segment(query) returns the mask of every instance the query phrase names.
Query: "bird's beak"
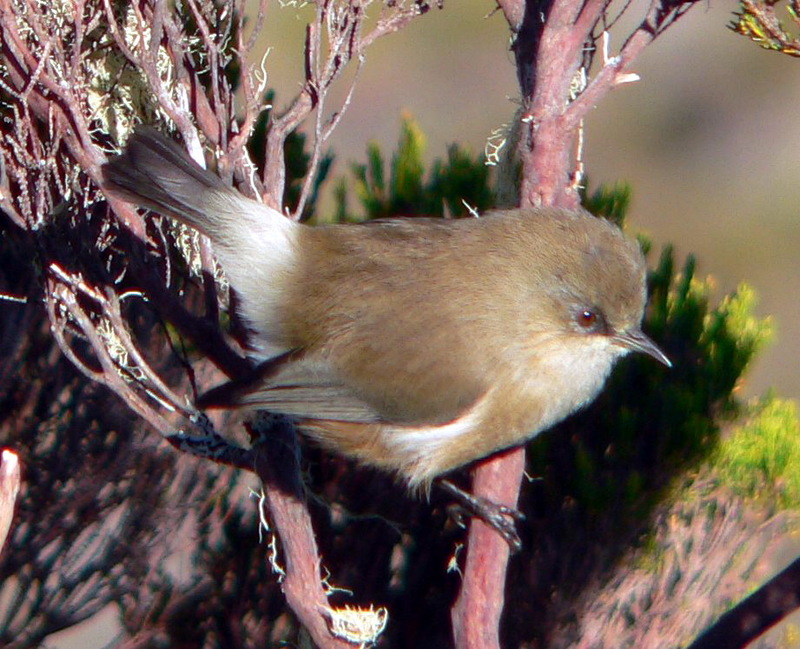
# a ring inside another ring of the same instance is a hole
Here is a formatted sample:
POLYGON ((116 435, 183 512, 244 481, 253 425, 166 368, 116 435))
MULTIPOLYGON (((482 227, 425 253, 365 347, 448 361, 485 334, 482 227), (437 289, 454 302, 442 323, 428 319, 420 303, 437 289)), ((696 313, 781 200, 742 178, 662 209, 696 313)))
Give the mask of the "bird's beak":
POLYGON ((639 329, 634 329, 614 336, 615 342, 621 346, 632 351, 645 353, 668 367, 672 367, 672 363, 660 348, 647 336, 639 329))

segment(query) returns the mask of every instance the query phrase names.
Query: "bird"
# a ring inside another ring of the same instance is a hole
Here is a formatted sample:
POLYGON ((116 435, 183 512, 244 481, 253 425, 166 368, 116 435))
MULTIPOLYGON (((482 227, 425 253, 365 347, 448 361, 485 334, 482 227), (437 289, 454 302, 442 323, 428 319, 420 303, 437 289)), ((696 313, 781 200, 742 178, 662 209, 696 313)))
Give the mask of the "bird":
POLYGON ((292 220, 271 207, 247 197, 192 160, 177 143, 153 128, 140 127, 130 136, 121 154, 103 164, 104 191, 182 222, 207 236, 238 298, 239 315, 252 332, 252 347, 261 364, 253 375, 226 383, 198 399, 202 406, 262 410, 290 416, 299 431, 331 451, 392 474, 413 490, 427 490, 436 478, 506 448, 521 445, 591 402, 600 392, 616 361, 630 352, 641 352, 670 367, 670 360, 640 328, 646 304, 646 266, 639 244, 610 222, 582 210, 550 207, 506 209, 460 219, 401 217, 354 224, 309 225, 292 220))

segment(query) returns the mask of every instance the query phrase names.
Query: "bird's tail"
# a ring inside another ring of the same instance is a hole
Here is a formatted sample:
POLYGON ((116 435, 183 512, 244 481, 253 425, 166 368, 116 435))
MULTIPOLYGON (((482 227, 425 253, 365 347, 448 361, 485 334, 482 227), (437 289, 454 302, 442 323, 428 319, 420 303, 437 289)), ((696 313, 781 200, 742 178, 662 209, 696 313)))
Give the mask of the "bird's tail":
POLYGON ((152 129, 140 128, 131 136, 123 153, 103 166, 104 189, 134 203, 178 219, 207 235, 211 240, 219 260, 231 283, 241 295, 240 312, 259 335, 258 343, 264 350, 285 351, 286 345, 282 338, 281 316, 279 311, 286 278, 296 263, 297 236, 303 226, 285 217, 278 211, 241 195, 215 175, 197 165, 175 143, 152 129))
POLYGON ((123 152, 102 167, 104 188, 136 204, 175 218, 208 235, 213 241, 227 243, 232 229, 246 228, 249 220, 257 221, 260 228, 269 225, 269 221, 285 226, 287 221, 278 211, 246 198, 227 185, 216 175, 200 167, 175 143, 154 129, 140 126, 130 138, 123 152))

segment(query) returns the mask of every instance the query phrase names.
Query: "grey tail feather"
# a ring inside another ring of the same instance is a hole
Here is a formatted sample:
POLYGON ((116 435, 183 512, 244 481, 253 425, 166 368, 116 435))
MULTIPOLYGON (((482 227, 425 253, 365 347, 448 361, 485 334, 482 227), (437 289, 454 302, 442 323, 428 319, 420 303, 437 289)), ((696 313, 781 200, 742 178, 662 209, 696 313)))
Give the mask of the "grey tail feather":
POLYGON ((102 166, 104 188, 136 204, 176 218, 208 234, 215 227, 214 216, 207 211, 209 193, 226 193, 234 191, 216 175, 200 167, 174 142, 156 130, 140 126, 130 138, 122 154, 102 166))

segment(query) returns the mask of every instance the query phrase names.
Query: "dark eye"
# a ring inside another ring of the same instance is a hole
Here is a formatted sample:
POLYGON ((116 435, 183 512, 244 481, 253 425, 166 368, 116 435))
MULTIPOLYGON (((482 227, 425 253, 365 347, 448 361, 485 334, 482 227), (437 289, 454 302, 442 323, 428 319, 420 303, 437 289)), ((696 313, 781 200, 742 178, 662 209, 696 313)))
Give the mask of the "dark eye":
POLYGON ((609 330, 608 324, 603 313, 600 309, 593 307, 582 307, 575 310, 575 322, 578 330, 588 334, 607 334, 609 330))
POLYGON ((596 312, 589 310, 583 310, 579 312, 577 320, 579 325, 584 328, 589 329, 593 327, 597 322, 598 318, 596 312))

